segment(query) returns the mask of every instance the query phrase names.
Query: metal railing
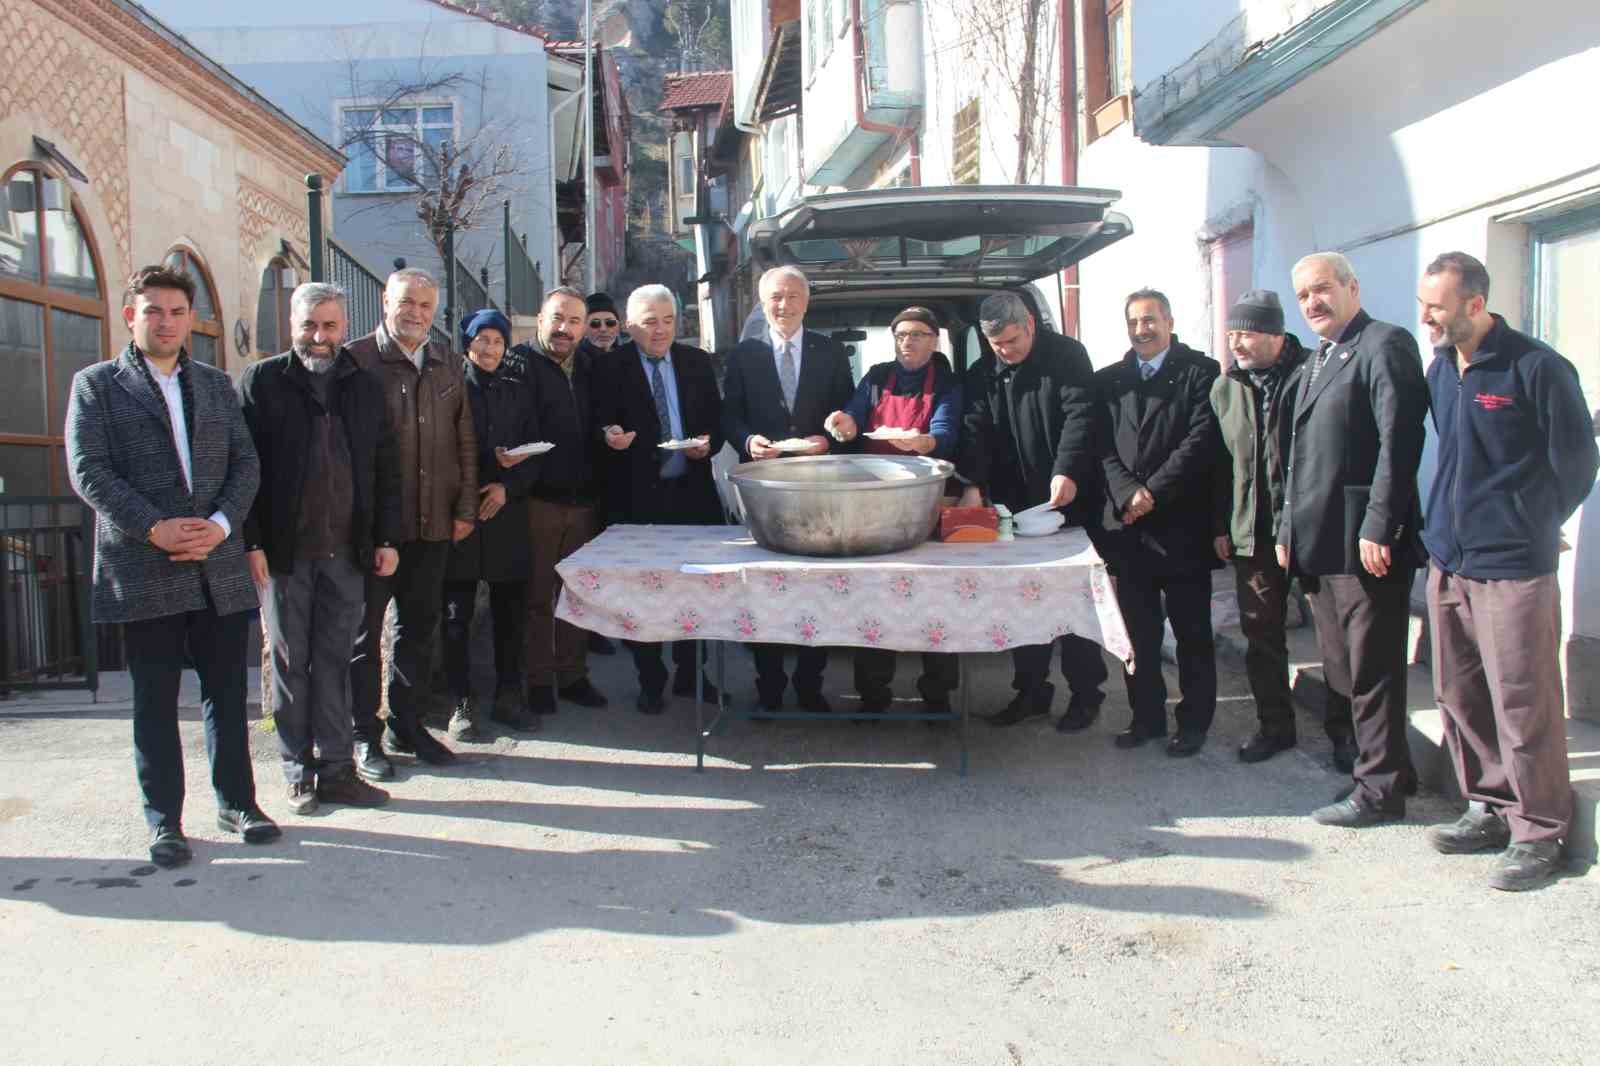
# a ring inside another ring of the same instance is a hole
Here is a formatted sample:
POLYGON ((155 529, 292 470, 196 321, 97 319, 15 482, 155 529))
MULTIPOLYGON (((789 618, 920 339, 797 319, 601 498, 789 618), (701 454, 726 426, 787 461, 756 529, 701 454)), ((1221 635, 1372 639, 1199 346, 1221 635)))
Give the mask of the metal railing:
POLYGON ((382 296, 385 282, 365 267, 357 258, 331 237, 326 239, 328 280, 340 285, 348 295, 348 338, 358 338, 373 332, 382 321, 382 296))
POLYGON ((504 202, 503 236, 504 240, 505 286, 503 309, 508 315, 538 315, 543 299, 542 279, 539 270, 526 251, 526 234, 519 239, 512 226, 510 200, 504 202))
POLYGON ((93 510, 74 497, 0 496, 0 694, 30 689, 98 689, 99 646, 89 607, 94 528, 93 510))
POLYGON ((455 277, 455 309, 457 321, 475 312, 488 307, 499 308, 488 293, 486 285, 475 276, 472 270, 457 257, 454 261, 455 277))

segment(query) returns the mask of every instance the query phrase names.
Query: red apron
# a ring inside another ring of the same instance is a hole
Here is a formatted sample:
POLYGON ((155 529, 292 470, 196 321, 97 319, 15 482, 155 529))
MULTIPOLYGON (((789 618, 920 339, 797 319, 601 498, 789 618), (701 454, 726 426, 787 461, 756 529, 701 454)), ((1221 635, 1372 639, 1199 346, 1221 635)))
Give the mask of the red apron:
MULTIPOLYGON (((866 432, 885 427, 914 429, 923 434, 928 434, 935 405, 933 388, 935 367, 931 357, 925 369, 922 393, 910 396, 894 396, 898 367, 889 373, 877 404, 869 414, 866 432)), ((898 455, 908 454, 888 441, 864 439, 865 452, 898 455)))

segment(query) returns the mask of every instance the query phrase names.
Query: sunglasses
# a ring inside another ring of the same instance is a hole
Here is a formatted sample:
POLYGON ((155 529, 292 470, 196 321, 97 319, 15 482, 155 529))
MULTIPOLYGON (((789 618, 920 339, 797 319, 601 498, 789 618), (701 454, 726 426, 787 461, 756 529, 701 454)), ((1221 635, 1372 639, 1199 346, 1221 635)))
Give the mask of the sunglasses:
POLYGON ((607 319, 595 318, 588 321, 589 328, 598 329, 603 328, 608 329, 618 327, 618 320, 614 318, 607 319))

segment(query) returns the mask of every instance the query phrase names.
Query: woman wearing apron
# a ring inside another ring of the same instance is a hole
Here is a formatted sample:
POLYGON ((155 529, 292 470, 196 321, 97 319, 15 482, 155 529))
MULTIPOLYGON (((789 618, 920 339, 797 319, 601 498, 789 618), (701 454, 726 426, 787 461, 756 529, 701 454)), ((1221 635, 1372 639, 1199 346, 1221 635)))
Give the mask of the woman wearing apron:
MULTIPOLYGON (((864 452, 885 454, 913 454, 953 460, 960 431, 961 386, 945 355, 937 351, 940 326, 932 310, 913 306, 901 312, 891 323, 897 359, 870 367, 863 376, 849 405, 828 418, 827 427, 844 442, 860 437, 864 452), (862 435, 881 428, 915 429, 915 436, 891 440, 871 440, 862 435)), ((881 713, 889 707, 896 666, 896 651, 864 648, 855 651, 855 681, 863 712, 881 713)), ((952 653, 923 653, 923 671, 917 686, 929 710, 949 713, 951 692, 959 680, 959 658, 952 653)))

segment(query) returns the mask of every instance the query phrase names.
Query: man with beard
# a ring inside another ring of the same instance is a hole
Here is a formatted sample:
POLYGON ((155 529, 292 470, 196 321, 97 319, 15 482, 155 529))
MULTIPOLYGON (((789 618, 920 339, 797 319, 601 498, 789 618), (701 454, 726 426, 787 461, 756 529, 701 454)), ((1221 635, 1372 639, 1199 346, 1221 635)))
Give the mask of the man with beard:
POLYGON ((1413 771, 1406 734, 1407 634, 1410 590, 1420 549, 1416 474, 1422 453, 1428 397, 1416 341, 1407 330, 1371 319, 1361 308, 1359 280, 1344 255, 1326 251, 1307 256, 1294 266, 1292 277, 1302 314, 1322 342, 1304 367, 1294 401, 1293 427, 1276 551, 1279 563, 1309 594, 1330 699, 1349 702, 1356 740, 1355 789, 1347 796, 1312 813, 1319 824, 1355 828, 1402 820, 1413 771))
POLYGON ((556 695, 586 708, 604 707, 609 701, 588 679, 586 633, 554 615, 561 584, 555 569, 558 563, 598 534, 596 468, 598 437, 592 418, 592 366, 577 351, 587 323, 585 300, 579 291, 563 285, 547 293, 538 318, 536 342, 517 345, 505 357, 506 372, 524 379, 532 389, 542 438, 556 446, 542 457, 540 469, 529 490, 528 525, 533 552, 527 639, 528 707, 533 713, 550 714, 557 710, 556 695))
POLYGON ((334 284, 308 283, 296 288, 289 303, 293 350, 248 366, 240 381, 241 406, 260 456, 263 480, 245 524, 246 557, 263 604, 263 627, 272 652, 272 712, 291 810, 300 815, 314 812, 320 802, 364 806, 381 806, 389 795, 361 779, 354 769, 349 659, 365 600, 365 573, 388 579, 396 569, 400 534, 400 470, 379 380, 358 367, 343 345, 346 323, 346 293, 334 284))
POLYGON ((430 734, 423 722, 423 703, 431 668, 431 646, 441 609, 443 579, 451 543, 471 534, 477 509, 477 449, 460 359, 445 342, 430 341, 429 332, 439 297, 437 283, 424 270, 408 268, 391 273, 383 292, 383 320, 374 333, 349 345, 349 354, 358 366, 376 376, 381 384, 400 470, 400 523, 399 564, 390 576, 366 576, 365 611, 351 664, 357 772, 371 781, 389 778, 395 772, 379 741, 386 738, 391 749, 439 766, 454 761, 454 753, 430 734), (388 666, 388 729, 379 737, 380 656, 385 613, 392 599, 398 626, 388 666))
MULTIPOLYGON (((1013 292, 988 296, 979 307, 979 327, 992 350, 967 371, 963 386, 964 409, 958 455, 958 474, 969 483, 960 505, 981 506, 986 498, 1017 512, 1045 502, 1064 511, 1068 525, 1083 525, 1099 503, 1101 480, 1096 453, 1096 411, 1093 396, 1093 371, 1086 349, 1073 338, 1040 329, 1022 298, 1013 292)), ((1062 733, 1086 730, 1098 717, 1108 672, 1098 644, 1071 633, 1060 638, 1061 671, 1071 690, 1069 705, 1055 726, 1062 733)), ((1053 645, 1047 643, 1012 649, 1015 697, 1006 707, 986 717, 992 726, 1009 727, 1032 717, 1049 715, 1055 691, 1048 678, 1053 645)))
MULTIPOLYGON (((1213 383, 1210 397, 1227 457, 1219 462, 1213 528, 1216 557, 1233 563, 1242 632, 1247 642, 1245 665, 1258 716, 1258 729, 1238 752, 1245 763, 1258 763, 1296 745, 1295 713, 1290 690, 1286 628, 1289 580, 1274 551, 1283 502, 1284 462, 1293 411, 1292 399, 1306 351, 1294 335, 1285 332, 1284 312, 1276 292, 1255 289, 1242 295, 1229 312, 1225 326, 1235 365, 1213 383)), ((1329 701, 1326 727, 1334 745, 1335 763, 1348 774, 1356 752, 1348 718, 1337 718, 1335 701, 1329 701)))
POLYGON ((1119 748, 1130 749, 1167 734, 1166 686, 1160 661, 1164 626, 1169 618, 1176 642, 1181 699, 1175 710, 1176 731, 1165 747, 1168 757, 1191 757, 1202 748, 1215 712, 1217 682, 1213 631, 1210 617, 1211 571, 1220 565, 1214 551, 1209 513, 1218 454, 1215 417, 1209 395, 1219 370, 1215 361, 1177 340, 1169 299, 1153 289, 1141 289, 1125 299, 1125 317, 1131 349, 1121 361, 1099 371, 1094 378, 1104 434, 1100 454, 1105 481, 1105 502, 1097 544, 1116 582, 1116 593, 1134 651, 1135 670, 1125 678, 1133 720, 1114 740, 1119 748))
POLYGON ((1436 349, 1427 376, 1438 439, 1438 465, 1431 489, 1423 540, 1430 557, 1426 583, 1436 695, 1459 787, 1469 806, 1458 822, 1433 828, 1429 841, 1443 854, 1504 848, 1489 880, 1492 887, 1513 892, 1546 884, 1560 869, 1562 843, 1571 829, 1572 807, 1560 666, 1560 591, 1556 572, 1562 525, 1588 497, 1599 461, 1590 413, 1574 366, 1561 355, 1487 311, 1489 276, 1479 260, 1456 251, 1431 261, 1418 287, 1421 318, 1436 349))

